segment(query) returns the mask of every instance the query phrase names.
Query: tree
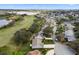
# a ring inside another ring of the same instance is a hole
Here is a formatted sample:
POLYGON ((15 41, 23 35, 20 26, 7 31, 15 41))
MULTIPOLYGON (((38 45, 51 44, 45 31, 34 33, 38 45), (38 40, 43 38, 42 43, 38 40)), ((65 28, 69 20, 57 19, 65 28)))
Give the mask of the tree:
POLYGON ((31 24, 33 25, 29 28, 29 31, 33 33, 38 33, 36 32, 40 31, 40 26, 34 23, 35 24, 31 24))
POLYGON ((45 20, 43 19, 35 19, 33 24, 32 25, 29 29, 30 32, 35 33, 39 32, 42 26, 45 22, 45 20))
POLYGON ((65 28, 60 25, 58 25, 57 32, 57 34, 59 34, 63 32, 64 32, 65 28))
POLYGON ((53 32, 52 29, 52 27, 48 27, 50 26, 46 27, 43 31, 44 32, 43 35, 47 37, 50 37, 53 32))
POLYGON ((30 38, 32 35, 33 34, 29 31, 25 29, 22 29, 18 31, 14 34, 13 40, 16 45, 27 44, 29 41, 30 43, 30 38))
POLYGON ((71 15, 68 15, 68 19, 69 17, 70 21, 74 21, 72 20, 76 21, 76 17, 71 15))
POLYGON ((23 17, 19 15, 15 15, 17 16, 12 16, 8 19, 13 19, 11 20, 15 21, 23 20, 23 17))

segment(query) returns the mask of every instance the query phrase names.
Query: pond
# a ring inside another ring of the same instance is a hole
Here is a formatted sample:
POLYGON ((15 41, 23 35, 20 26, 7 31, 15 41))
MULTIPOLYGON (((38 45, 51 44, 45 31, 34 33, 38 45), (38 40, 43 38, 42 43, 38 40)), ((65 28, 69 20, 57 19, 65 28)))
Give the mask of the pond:
POLYGON ((5 26, 12 22, 12 20, 0 19, 0 28, 5 26))

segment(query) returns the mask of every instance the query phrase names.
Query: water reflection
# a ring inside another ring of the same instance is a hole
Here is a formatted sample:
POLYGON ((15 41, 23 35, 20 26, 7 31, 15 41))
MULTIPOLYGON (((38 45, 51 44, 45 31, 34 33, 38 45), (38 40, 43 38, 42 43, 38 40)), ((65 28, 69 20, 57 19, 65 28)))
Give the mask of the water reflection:
POLYGON ((12 20, 0 19, 0 28, 7 25, 12 22, 12 20))

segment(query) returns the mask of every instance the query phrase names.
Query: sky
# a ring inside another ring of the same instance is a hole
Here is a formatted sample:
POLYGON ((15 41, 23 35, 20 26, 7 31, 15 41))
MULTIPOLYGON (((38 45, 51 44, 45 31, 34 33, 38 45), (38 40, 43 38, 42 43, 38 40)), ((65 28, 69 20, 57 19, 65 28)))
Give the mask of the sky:
POLYGON ((79 4, 0 4, 0 9, 79 9, 79 4))

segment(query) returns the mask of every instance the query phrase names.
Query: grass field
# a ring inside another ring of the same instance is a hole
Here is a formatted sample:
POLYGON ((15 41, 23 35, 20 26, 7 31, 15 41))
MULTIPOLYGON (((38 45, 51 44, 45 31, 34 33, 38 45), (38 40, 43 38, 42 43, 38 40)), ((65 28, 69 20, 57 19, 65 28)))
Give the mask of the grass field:
POLYGON ((10 40, 16 31, 22 28, 26 28, 27 29, 32 25, 33 21, 35 18, 34 16, 25 16, 23 21, 19 22, 21 21, 17 21, 14 26, 6 28, 0 30, 0 47, 1 47, 7 44, 7 42, 8 44, 10 40))

